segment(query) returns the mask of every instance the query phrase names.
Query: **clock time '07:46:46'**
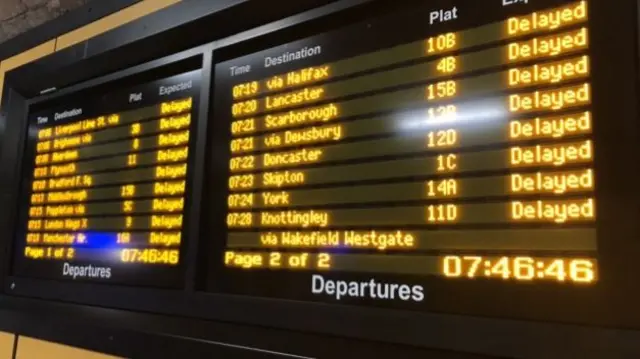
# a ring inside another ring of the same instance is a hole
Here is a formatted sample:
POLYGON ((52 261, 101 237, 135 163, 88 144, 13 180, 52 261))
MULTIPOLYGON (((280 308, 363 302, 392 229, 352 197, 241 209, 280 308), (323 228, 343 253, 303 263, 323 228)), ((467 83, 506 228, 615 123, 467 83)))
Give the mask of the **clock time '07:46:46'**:
POLYGON ((525 281, 544 280, 550 280, 560 282, 569 282, 587 284, 597 282, 597 262, 593 259, 584 258, 530 257, 519 256, 515 257, 504 256, 500 257, 478 256, 466 255, 462 256, 454 255, 441 257, 440 264, 441 273, 448 278, 465 278, 469 279, 484 278, 497 278, 507 280, 525 281))

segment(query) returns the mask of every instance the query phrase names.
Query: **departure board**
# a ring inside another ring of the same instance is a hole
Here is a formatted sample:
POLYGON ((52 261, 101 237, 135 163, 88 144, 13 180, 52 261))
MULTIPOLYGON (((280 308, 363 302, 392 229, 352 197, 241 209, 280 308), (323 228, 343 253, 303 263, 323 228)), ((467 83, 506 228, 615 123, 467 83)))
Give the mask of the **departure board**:
POLYGON ((216 64, 214 120, 227 135, 226 192, 226 238, 210 239, 219 243, 218 268, 210 283, 215 292, 339 303, 417 305, 427 302, 430 283, 549 283, 562 287, 589 287, 598 282, 596 215, 597 208, 594 129, 593 98, 588 1, 483 1, 434 2, 216 64))
POLYGON ((184 233, 188 186, 190 146, 195 119, 200 70, 83 98, 81 94, 30 114, 28 136, 25 153, 21 212, 14 267, 16 275, 81 281, 112 282, 135 285, 176 286, 182 282, 181 249, 186 240, 184 233))

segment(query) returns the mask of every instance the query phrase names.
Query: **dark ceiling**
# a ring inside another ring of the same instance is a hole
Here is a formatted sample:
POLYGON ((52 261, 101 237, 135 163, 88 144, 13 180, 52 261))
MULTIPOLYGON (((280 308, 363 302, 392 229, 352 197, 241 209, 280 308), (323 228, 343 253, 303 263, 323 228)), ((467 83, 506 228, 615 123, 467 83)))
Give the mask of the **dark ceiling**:
POLYGON ((85 4, 91 0, 0 0, 0 43, 1 43, 37 26, 54 19, 67 12, 85 4))

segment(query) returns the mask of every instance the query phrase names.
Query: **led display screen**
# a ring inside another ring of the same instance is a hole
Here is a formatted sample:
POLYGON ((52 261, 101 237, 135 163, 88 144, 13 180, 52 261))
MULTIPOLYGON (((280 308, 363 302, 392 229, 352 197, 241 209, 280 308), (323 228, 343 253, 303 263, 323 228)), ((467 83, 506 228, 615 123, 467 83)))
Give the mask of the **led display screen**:
POLYGON ((45 278, 160 286, 177 286, 182 282, 181 249, 186 240, 183 230, 186 219, 190 149, 200 72, 194 71, 152 82, 126 87, 114 92, 102 93, 86 97, 81 94, 30 114, 25 160, 14 269, 17 275, 45 278))
POLYGON ((210 289, 225 293, 337 303, 385 305, 424 308, 447 307, 446 300, 431 289, 482 283, 513 283, 587 289, 599 281, 596 182, 594 124, 602 120, 593 116, 592 61, 590 50, 590 14, 588 1, 491 1, 460 1, 448 7, 428 4, 216 64, 214 111, 228 158, 214 173, 224 175, 226 236, 209 239, 218 243, 210 289))

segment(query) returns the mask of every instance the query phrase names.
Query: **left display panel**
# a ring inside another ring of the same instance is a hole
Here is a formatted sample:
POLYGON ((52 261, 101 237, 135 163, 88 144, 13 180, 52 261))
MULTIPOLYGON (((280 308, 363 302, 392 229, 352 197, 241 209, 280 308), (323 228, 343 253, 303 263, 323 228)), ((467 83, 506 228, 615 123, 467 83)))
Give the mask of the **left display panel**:
POLYGON ((183 281, 183 249, 188 241, 184 228, 187 222, 190 167, 200 85, 201 69, 148 82, 143 81, 102 91, 94 90, 83 91, 30 108, 24 149, 12 273, 17 276, 45 279, 98 282, 161 287, 180 287, 183 281))

